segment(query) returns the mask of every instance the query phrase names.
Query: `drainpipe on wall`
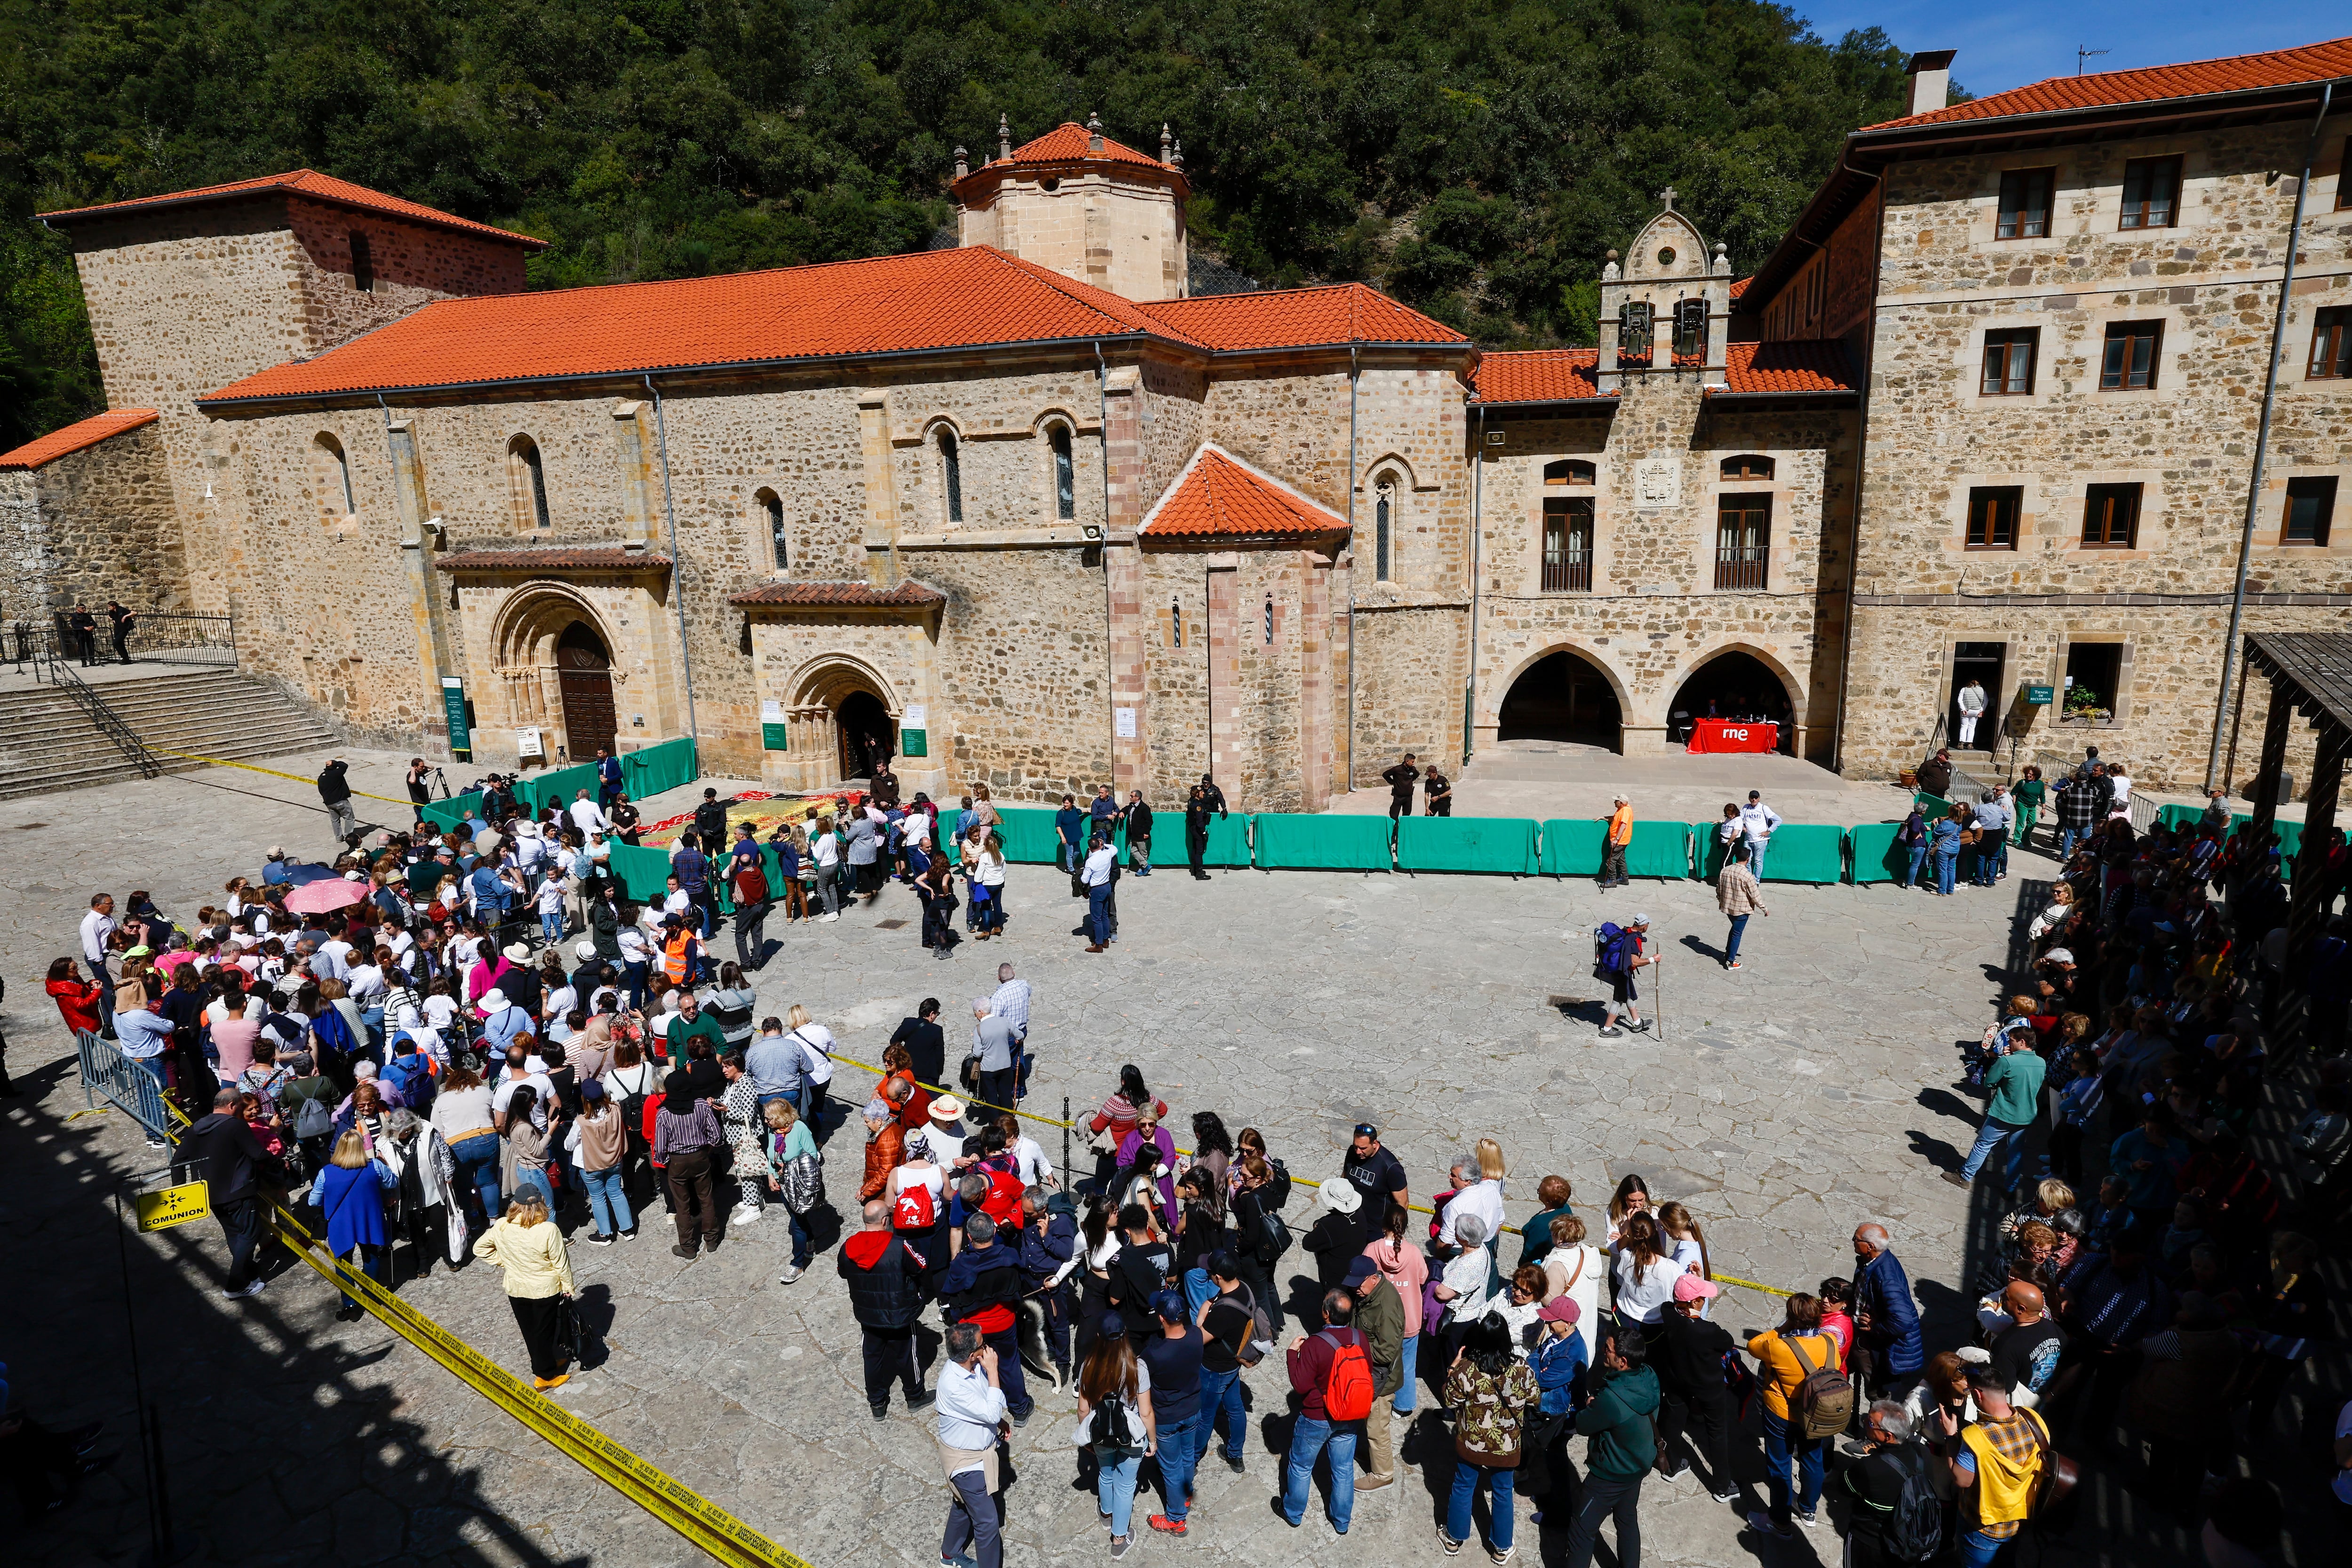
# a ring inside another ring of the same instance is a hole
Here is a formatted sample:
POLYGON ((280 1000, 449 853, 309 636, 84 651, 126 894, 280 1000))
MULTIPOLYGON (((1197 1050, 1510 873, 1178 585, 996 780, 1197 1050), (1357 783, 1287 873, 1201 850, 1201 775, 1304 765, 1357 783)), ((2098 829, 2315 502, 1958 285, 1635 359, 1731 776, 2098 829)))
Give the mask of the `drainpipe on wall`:
POLYGON ((2234 584, 2232 605, 2205 781, 2208 793, 2218 786, 2223 729, 2229 712, 2253 542, 2260 509, 2269 437, 2273 417, 2280 357, 2309 181, 2324 122, 2331 109, 2334 81, 2324 84, 2318 112, 2313 122, 2296 188, 2271 342, 2234 584))
POLYGON ((1843 774, 1843 746, 1850 707, 1850 672, 1856 631, 1856 601, 1872 388, 1874 383, 1874 353, 1880 273, 1883 255, 1885 188, 1883 174, 1874 176, 1876 209, 1862 387, 1858 405, 1853 502, 1850 510, 1847 566, 1832 762, 1832 771, 1843 774))
POLYGON ((1102 488, 1104 512, 1102 533, 1102 560, 1105 591, 1106 676, 1107 720, 1109 723, 1106 774, 1117 791, 1117 711, 1115 608, 1110 580, 1108 528, 1111 518, 1109 471, 1111 458, 1108 436, 1107 394, 1107 365, 1097 339, 1092 345, 1097 361, 1098 397, 1098 437, 1101 452, 1102 488))
POLYGON ((664 506, 667 532, 672 561, 672 593, 680 640, 680 652, 688 714, 688 735, 696 741, 698 763, 699 767, 698 736, 691 668, 691 656, 683 602, 684 563, 677 548, 663 400, 649 374, 643 379, 656 405, 657 439, 663 468, 664 506))
POLYGON ((1346 701, 1347 733, 1345 752, 1348 792, 1354 789, 1353 742, 1355 738, 1354 697, 1356 654, 1354 644, 1355 613, 1354 569, 1351 557, 1356 545, 1353 531, 1355 505, 1357 447, 1357 390, 1360 367, 1357 344, 1350 343, 1349 462, 1347 481, 1348 512, 1351 562, 1348 616, 1348 685, 1346 701))
POLYGON ((1477 434, 1474 441, 1473 544, 1473 569, 1471 589, 1471 627, 1469 665, 1465 676, 1464 731, 1461 764, 1465 770, 1472 757, 1481 591, 1483 535, 1481 527, 1486 409, 1482 406, 1478 412, 1477 434))

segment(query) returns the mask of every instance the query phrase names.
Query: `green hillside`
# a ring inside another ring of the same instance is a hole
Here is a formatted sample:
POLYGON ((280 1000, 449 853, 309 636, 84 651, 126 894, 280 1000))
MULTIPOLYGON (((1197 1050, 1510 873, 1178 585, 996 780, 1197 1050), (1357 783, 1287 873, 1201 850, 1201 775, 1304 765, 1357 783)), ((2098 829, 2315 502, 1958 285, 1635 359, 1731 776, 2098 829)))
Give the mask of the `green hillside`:
POLYGON ((992 150, 1000 112, 1022 139, 1094 110, 1114 137, 1155 151, 1163 121, 1181 137, 1193 184, 1195 246, 1264 281, 1364 278, 1496 345, 1588 342, 1598 259, 1647 216, 1665 184, 1743 271, 1759 261, 1826 170, 1846 129, 1899 113, 1903 55, 1877 30, 1822 43, 1790 10, 1748 0, 1449 0, 1416 5, 1320 0, 978 0, 964 5, 818 0, 0 0, 0 447, 89 413, 102 402, 68 256, 30 213, 307 166, 552 239, 531 270, 534 287, 678 276, 921 248, 946 221, 953 147, 992 150))

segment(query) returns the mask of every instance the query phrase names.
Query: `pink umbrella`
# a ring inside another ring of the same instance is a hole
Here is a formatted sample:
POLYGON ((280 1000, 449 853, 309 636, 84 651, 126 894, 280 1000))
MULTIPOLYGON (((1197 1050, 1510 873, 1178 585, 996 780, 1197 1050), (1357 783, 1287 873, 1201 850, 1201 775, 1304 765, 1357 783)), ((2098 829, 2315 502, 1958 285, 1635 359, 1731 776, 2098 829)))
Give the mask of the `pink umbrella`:
POLYGON ((331 878, 305 884, 288 895, 285 903, 288 910, 302 913, 322 913, 364 901, 367 894, 363 885, 341 878, 331 878))

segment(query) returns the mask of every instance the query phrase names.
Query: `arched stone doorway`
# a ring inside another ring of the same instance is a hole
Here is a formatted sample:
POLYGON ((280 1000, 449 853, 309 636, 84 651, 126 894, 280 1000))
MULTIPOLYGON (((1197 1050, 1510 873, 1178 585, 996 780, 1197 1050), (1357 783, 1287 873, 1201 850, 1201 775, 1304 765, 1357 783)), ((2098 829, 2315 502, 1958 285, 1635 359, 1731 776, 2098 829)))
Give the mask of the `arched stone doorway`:
POLYGON ((870 778, 877 763, 896 755, 896 728, 881 700, 870 690, 856 688, 844 694, 834 706, 834 721, 838 739, 842 779, 847 780, 870 778))
POLYGON ((822 788, 835 783, 870 778, 875 761, 896 756, 898 736, 899 699, 892 685, 866 662, 844 654, 831 654, 803 666, 789 684, 790 754, 797 758, 797 775, 805 788, 822 788))
POLYGON ((1691 721, 1706 717, 1769 721, 1779 725, 1779 752, 1795 755, 1797 722, 1786 681, 1773 667, 1753 654, 1738 649, 1726 649, 1706 658, 1683 680, 1668 707, 1668 739, 1676 745, 1687 739, 1691 721))
POLYGON ((1560 648, 1539 658, 1515 679, 1497 710, 1497 741, 1537 740, 1592 746, 1614 752, 1622 750, 1623 715, 1612 681, 1598 667, 1571 649, 1560 648))
POLYGON ((610 750, 614 745, 617 729, 610 652, 601 637, 586 622, 574 620, 557 639, 555 654, 566 742, 571 761, 591 760, 600 749, 610 750))

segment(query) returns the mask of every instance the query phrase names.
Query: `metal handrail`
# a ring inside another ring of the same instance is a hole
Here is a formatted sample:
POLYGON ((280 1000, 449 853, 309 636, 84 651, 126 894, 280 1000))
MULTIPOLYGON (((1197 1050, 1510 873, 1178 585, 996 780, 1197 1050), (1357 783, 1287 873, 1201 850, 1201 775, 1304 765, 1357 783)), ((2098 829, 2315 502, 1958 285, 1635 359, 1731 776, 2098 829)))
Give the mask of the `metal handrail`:
POLYGON ((57 659, 50 662, 51 683, 77 703, 102 733, 140 770, 142 778, 161 777, 164 767, 121 716, 75 670, 69 660, 57 659))

